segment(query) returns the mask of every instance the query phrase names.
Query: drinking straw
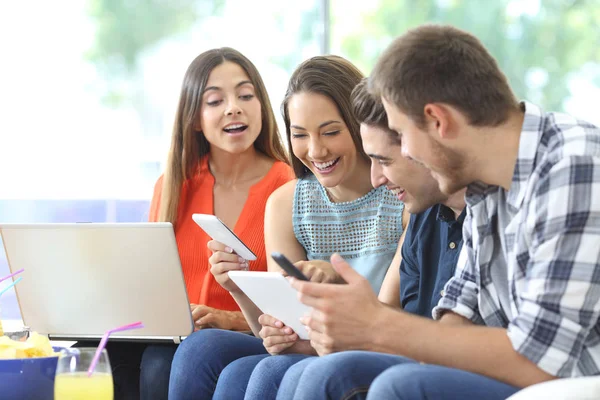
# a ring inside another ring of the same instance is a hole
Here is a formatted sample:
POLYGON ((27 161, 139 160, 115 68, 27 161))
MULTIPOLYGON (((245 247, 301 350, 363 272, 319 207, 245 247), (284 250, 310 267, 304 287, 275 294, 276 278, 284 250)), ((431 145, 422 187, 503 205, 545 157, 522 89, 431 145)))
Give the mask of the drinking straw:
POLYGON ((0 278, 0 282, 1 282, 14 276, 24 271, 24 269, 21 269, 17 271, 4 277, 0 278))
POLYGON ((22 280, 22 277, 19 277, 19 278, 12 282, 4 288, 0 290, 0 297, 3 294, 22 280))
POLYGON ((88 377, 90 377, 94 370, 102 352, 106 345, 107 341, 109 337, 112 333, 118 332, 135 329, 139 329, 144 327, 141 321, 139 322, 133 323, 115 328, 109 330, 105 332, 96 351, 93 359, 88 370, 88 377))

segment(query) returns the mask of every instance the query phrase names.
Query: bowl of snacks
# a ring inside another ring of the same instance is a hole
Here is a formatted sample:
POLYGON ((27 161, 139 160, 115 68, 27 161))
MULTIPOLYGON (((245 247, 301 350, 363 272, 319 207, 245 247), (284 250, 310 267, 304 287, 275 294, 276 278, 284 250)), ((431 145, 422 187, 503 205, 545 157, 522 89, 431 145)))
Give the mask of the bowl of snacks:
POLYGON ((1 398, 5 400, 20 399, 52 400, 54 396, 54 380, 60 348, 53 348, 50 344, 48 338, 32 332, 26 340, 24 335, 18 341, 10 337, 20 337, 14 334, 0 336, 0 388, 1 398))

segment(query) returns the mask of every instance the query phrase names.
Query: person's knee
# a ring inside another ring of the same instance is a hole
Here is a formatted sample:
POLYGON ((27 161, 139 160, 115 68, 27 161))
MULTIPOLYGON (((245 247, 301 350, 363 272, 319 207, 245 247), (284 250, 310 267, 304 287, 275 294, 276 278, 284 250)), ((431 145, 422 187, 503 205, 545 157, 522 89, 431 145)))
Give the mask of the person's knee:
POLYGON ((268 356, 260 361, 255 367, 253 371, 253 375, 256 375, 264 379, 265 376, 269 376, 269 373, 273 367, 277 362, 274 360, 277 356, 268 356))
POLYGON ((244 357, 236 360, 227 365, 222 371, 218 377, 217 384, 213 398, 226 399, 243 399, 251 375, 254 368, 258 363, 262 355, 260 356, 256 356, 244 357))
POLYGON ((208 329, 195 332, 182 341, 177 350, 177 354, 178 358, 186 358, 192 355, 197 355, 198 351, 202 349, 205 344, 209 343, 214 346, 219 346, 220 341, 224 338, 223 331, 215 329, 208 329))
POLYGON ((229 378, 234 378, 240 377, 247 382, 253 372, 256 368, 259 363, 265 358, 271 357, 267 354, 265 355, 259 355, 249 356, 243 357, 233 361, 226 366, 221 373, 218 380, 222 379, 227 382, 229 378))
POLYGON ((211 354, 218 355, 223 347, 227 345, 227 331, 223 331, 215 329, 208 329, 195 332, 184 340, 179 346, 173 359, 172 368, 176 375, 181 370, 195 370, 199 362, 206 362, 211 359, 211 354))
POLYGON ((275 356, 270 356, 263 359, 256 365, 255 370, 257 374, 268 373, 271 371, 278 371, 282 369, 287 370, 294 363, 290 363, 287 359, 287 356, 283 355, 273 355, 275 356))
POLYGON ((170 381, 179 383, 176 386, 184 386, 187 379, 191 378, 190 371, 195 371, 198 367, 197 363, 200 363, 200 354, 202 354, 203 350, 202 346, 207 340, 216 339, 216 335, 208 330, 198 331, 189 336, 179 345, 172 360, 170 376, 170 381))
POLYGON ((168 398, 173 399, 182 399, 189 398, 188 391, 197 377, 196 374, 203 363, 201 355, 204 350, 203 345, 208 340, 217 339, 217 335, 209 329, 195 332, 184 340, 178 347, 172 360, 169 382, 169 389, 168 398))
POLYGON ((281 382, 281 380, 286 372, 294 363, 289 360, 286 356, 269 356, 261 360, 255 367, 252 373, 252 379, 260 379, 261 383, 261 386, 278 387, 281 382))
POLYGON ((427 365, 412 363, 402 364, 389 368, 379 375, 373 382, 369 390, 367 399, 371 399, 394 398, 398 400, 407 399, 416 399, 423 398, 424 390, 428 385, 432 377, 427 365))
POLYGON ((306 366, 318 358, 312 356, 301 360, 292 365, 286 370, 281 379, 280 385, 277 392, 277 399, 286 399, 293 398, 300 378, 306 366))
POLYGON ((307 365, 318 358, 311 358, 306 360, 299 362, 289 367, 283 376, 281 384, 282 387, 293 387, 295 388, 307 365))
POLYGON ((321 381, 326 381, 337 375, 344 375, 348 372, 356 368, 356 366, 353 355, 348 353, 336 353, 315 359, 314 361, 306 365, 302 374, 302 378, 312 381, 318 380, 321 381))
POLYGON ((313 361, 306 365, 301 375, 300 379, 303 384, 317 384, 326 390, 329 385, 334 385, 340 379, 344 379, 353 376, 358 366, 362 365, 362 355, 358 352, 341 352, 317 358, 313 361))
POLYGON ((175 354, 171 368, 171 387, 180 386, 188 386, 192 384, 214 386, 223 369, 229 364, 237 359, 248 356, 266 353, 260 339, 238 332, 215 329, 207 329, 195 332, 183 341, 175 354))

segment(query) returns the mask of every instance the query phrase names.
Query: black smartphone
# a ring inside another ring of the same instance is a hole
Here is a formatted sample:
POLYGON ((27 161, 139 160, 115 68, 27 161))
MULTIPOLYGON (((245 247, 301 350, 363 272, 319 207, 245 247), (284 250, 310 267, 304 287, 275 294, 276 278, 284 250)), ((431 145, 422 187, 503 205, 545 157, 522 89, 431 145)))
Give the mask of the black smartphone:
POLYGON ((270 255, 288 275, 300 280, 309 281, 309 279, 296 267, 292 264, 290 260, 286 258, 282 253, 274 252, 270 255))

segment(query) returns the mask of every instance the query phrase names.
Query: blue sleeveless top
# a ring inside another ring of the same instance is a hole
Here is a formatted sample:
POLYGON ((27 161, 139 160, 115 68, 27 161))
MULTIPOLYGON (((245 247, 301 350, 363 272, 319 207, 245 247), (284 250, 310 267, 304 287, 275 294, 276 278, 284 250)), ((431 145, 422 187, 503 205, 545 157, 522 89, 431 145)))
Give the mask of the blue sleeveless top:
POLYGON ((338 252, 359 273, 369 280, 374 291, 378 293, 386 273, 396 252, 399 240, 402 233, 402 212, 405 205, 385 187, 380 187, 353 201, 336 203, 331 201, 326 191, 313 174, 298 180, 295 190, 293 206, 293 227, 296 238, 306 251, 308 260, 320 260, 329 261, 331 254, 338 252))

